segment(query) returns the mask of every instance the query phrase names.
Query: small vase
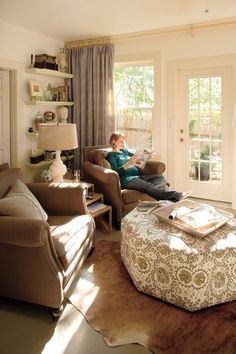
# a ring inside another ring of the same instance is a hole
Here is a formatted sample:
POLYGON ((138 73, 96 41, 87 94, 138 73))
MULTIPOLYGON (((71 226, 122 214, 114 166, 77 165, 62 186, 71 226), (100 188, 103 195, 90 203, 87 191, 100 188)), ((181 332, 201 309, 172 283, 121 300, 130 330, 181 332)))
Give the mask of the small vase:
POLYGON ((44 97, 45 101, 52 101, 53 97, 52 88, 50 83, 49 83, 46 90, 44 92, 44 97))

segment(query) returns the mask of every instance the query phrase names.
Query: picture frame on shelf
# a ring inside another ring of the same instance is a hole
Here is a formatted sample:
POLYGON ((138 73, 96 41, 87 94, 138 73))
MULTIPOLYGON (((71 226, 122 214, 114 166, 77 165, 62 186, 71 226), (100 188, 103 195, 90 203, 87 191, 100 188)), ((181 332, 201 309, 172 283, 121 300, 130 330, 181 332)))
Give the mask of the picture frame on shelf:
POLYGON ((33 80, 29 80, 29 89, 32 101, 40 101, 42 98, 42 90, 40 81, 33 80))

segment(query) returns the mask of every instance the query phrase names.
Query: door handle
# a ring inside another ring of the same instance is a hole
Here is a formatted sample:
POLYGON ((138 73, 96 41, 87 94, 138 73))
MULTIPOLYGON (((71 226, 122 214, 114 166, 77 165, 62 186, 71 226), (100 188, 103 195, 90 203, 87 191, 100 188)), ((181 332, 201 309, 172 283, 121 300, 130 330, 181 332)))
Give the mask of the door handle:
POLYGON ((182 138, 179 138, 180 143, 182 143, 184 140, 184 138, 180 137, 182 138))

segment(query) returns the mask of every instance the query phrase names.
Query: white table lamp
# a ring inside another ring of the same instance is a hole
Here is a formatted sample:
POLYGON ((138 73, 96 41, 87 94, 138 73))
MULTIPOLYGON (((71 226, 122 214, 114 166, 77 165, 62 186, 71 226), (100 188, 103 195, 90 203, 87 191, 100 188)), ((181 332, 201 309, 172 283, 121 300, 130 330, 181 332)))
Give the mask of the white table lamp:
POLYGON ((63 182, 63 177, 66 173, 67 169, 60 157, 61 150, 69 150, 74 149, 78 147, 77 135, 76 124, 68 123, 64 124, 60 123, 48 123, 44 124, 40 124, 39 129, 38 144, 38 148, 43 150, 52 151, 56 151, 56 156, 52 164, 49 169, 54 182, 63 182))

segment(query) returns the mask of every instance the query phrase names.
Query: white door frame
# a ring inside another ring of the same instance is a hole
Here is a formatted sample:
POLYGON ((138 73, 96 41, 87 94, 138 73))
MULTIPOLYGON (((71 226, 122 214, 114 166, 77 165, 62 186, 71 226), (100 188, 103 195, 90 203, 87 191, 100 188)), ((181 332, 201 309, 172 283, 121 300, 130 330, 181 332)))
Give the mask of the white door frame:
POLYGON ((19 122, 20 117, 23 117, 23 113, 22 110, 23 106, 22 101, 23 103, 22 94, 22 80, 23 64, 9 60, 0 57, 0 68, 4 70, 8 70, 9 72, 10 96, 9 94, 10 104, 10 148, 10 155, 11 167, 20 166, 19 155, 19 148, 20 144, 20 140, 23 138, 20 135, 20 131, 17 129, 19 122))
MULTIPOLYGON (((209 68, 228 66, 232 68, 233 75, 232 80, 233 84, 232 93, 233 100, 232 101, 236 102, 236 55, 232 55, 228 56, 210 57, 205 58, 170 61, 167 66, 167 81, 168 111, 167 128, 168 152, 167 161, 168 179, 170 182, 172 187, 175 188, 175 171, 176 167, 175 158, 175 145, 174 143, 178 137, 176 134, 176 119, 177 115, 176 106, 176 93, 178 89, 177 83, 178 81, 178 74, 179 70, 185 70, 209 68)), ((232 207, 236 209, 236 188, 235 183, 233 183, 236 179, 236 148, 233 149, 232 166, 232 207)), ((234 128, 233 137, 233 144, 235 148, 236 145, 236 128, 234 128)), ((233 102, 232 103, 232 107, 230 107, 233 116, 233 102)))

